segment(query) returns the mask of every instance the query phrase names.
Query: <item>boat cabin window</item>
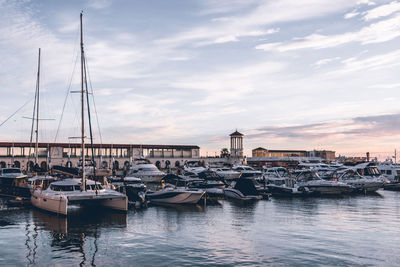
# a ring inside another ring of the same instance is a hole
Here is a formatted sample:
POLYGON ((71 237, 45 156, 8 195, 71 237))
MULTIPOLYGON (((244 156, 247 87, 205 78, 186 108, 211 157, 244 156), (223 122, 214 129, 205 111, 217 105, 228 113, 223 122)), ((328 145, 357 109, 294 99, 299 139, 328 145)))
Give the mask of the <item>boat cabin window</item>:
POLYGON ((57 185, 51 185, 51 190, 56 191, 74 191, 74 186, 72 185, 66 185, 68 186, 62 185, 63 186, 57 185))
POLYGON ((21 173, 21 170, 19 169, 3 169, 2 172, 4 174, 17 173, 21 173))
POLYGON ((90 185, 86 185, 86 190, 96 190, 96 186, 98 191, 99 190, 103 188, 102 187, 100 184, 95 185, 94 184, 90 185))

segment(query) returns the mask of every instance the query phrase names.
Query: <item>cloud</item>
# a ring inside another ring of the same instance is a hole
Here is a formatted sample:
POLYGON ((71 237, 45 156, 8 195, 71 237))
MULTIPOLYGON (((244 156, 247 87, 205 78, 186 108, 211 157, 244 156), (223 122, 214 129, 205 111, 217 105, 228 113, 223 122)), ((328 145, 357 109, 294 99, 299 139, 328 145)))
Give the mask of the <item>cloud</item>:
POLYGON ((400 11, 400 2, 394 1, 390 3, 385 5, 382 5, 373 9, 367 11, 363 18, 366 21, 388 16, 399 11, 400 11))
POLYGON ((376 70, 385 68, 386 69, 396 66, 400 65, 400 50, 396 50, 388 53, 381 54, 362 59, 357 59, 354 57, 343 60, 342 63, 345 65, 340 68, 327 73, 325 75, 332 75, 345 74, 347 75, 352 72, 372 70, 376 70))
POLYGON ((383 138, 388 136, 391 137, 394 135, 400 135, 400 113, 395 114, 379 115, 371 116, 357 117, 350 119, 325 122, 299 125, 279 126, 270 126, 254 129, 252 134, 246 135, 246 138, 251 139, 267 139, 265 140, 280 138, 300 140, 315 140, 338 138, 348 138, 352 139, 366 136, 383 138))
POLYGON ((360 13, 356 11, 351 11, 353 12, 348 13, 347 12, 344 16, 345 19, 350 19, 359 15, 360 13))
POLYGON ((327 58, 321 59, 314 63, 313 65, 316 67, 320 67, 327 64, 335 61, 340 60, 340 57, 335 57, 333 58, 327 58))
POLYGON ((90 7, 96 9, 102 9, 110 7, 112 3, 112 0, 89 0, 88 5, 90 7))
POLYGON ((232 14, 226 15, 221 18, 213 18, 210 23, 190 29, 166 38, 158 40, 157 43, 176 47, 186 45, 203 46, 218 43, 237 41, 241 38, 271 34, 276 32, 276 27, 265 30, 265 28, 282 22, 289 22, 320 17, 340 11, 353 6, 357 1, 351 1, 341 0, 326 2, 311 0, 296 1, 294 0, 284 0, 280 1, 248 1, 234 1, 232 8, 226 8, 226 6, 230 6, 229 1, 222 1, 222 4, 215 4, 220 1, 206 1, 205 13, 210 14, 221 13, 225 7, 228 12, 241 8, 240 14, 232 14))
POLYGON ((315 33, 303 38, 296 38, 294 41, 285 43, 268 43, 259 45, 254 48, 267 51, 275 51, 284 52, 303 49, 317 49, 330 48, 354 42, 358 42, 364 45, 366 44, 386 42, 394 39, 400 36, 400 15, 393 17, 393 18, 377 22, 363 28, 359 31, 333 35, 324 35, 315 33))

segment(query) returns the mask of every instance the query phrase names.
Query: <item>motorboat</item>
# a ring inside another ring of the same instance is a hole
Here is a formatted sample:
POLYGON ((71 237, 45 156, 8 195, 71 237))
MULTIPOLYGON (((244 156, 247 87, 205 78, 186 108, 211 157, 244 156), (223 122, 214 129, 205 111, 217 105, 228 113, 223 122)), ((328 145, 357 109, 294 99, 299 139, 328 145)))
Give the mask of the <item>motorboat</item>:
POLYGON ((348 169, 338 174, 337 181, 342 182, 354 187, 355 191, 358 192, 365 193, 370 192, 374 192, 383 187, 383 180, 378 177, 369 178, 362 176, 354 169, 348 169))
POLYGON ((339 195, 353 192, 354 188, 351 186, 342 182, 324 180, 319 177, 318 173, 314 170, 300 170, 294 173, 299 192, 305 190, 318 195, 339 195))
POLYGON ((260 171, 258 171, 253 168, 249 166, 243 165, 236 165, 232 167, 232 170, 239 172, 241 174, 240 177, 247 178, 245 177, 250 177, 257 178, 262 176, 262 172, 260 171))
POLYGON ((206 170, 206 169, 202 164, 200 161, 187 161, 184 165, 183 169, 184 169, 185 172, 197 174, 206 170))
POLYGON ((44 190, 34 190, 31 197, 31 201, 34 206, 40 209, 59 214, 68 215, 68 208, 77 205, 97 205, 120 211, 127 211, 128 207, 128 200, 126 195, 110 189, 105 189, 100 183, 90 180, 86 180, 86 188, 83 188, 81 179, 72 178, 58 181, 52 182, 48 188, 44 190))
POLYGON ((380 172, 385 178, 391 182, 395 182, 400 179, 400 165, 398 164, 394 164, 393 162, 389 161, 385 161, 385 162, 378 164, 377 167, 380 172))
POLYGON ((381 173, 378 168, 376 162, 365 162, 356 165, 352 167, 354 169, 362 176, 369 178, 379 178, 383 181, 389 182, 381 173))
POLYGON ((30 191, 28 187, 27 179, 27 175, 23 174, 22 170, 19 168, 3 168, 1 169, 0 170, 0 191, 2 194, 16 196, 25 197, 29 197, 30 195, 30 191))
POLYGON ((133 164, 130 169, 130 170, 127 175, 127 177, 135 177, 140 178, 142 182, 149 183, 147 182, 154 183, 159 183, 161 180, 165 175, 165 173, 159 170, 155 165, 150 163, 151 162, 139 162, 141 163, 133 164))
POLYGON ((114 188, 119 192, 126 194, 128 198, 129 202, 135 202, 139 201, 143 205, 145 201, 145 193, 147 190, 147 186, 143 183, 141 179, 137 177, 124 177, 126 178, 115 179, 111 180, 111 183, 114 188))
POLYGON ((151 203, 162 204, 195 204, 199 202, 199 201, 205 193, 205 191, 200 189, 194 189, 181 187, 177 187, 169 186, 154 192, 150 192, 146 193, 146 197, 151 203))
POLYGON ((244 201, 248 201, 259 200, 263 198, 264 197, 260 195, 255 186, 252 179, 244 178, 240 178, 232 181, 230 187, 224 189, 224 193, 226 198, 229 198, 244 201))
POLYGON ((214 169, 210 169, 213 171, 224 178, 225 180, 229 180, 236 179, 240 177, 241 173, 237 171, 235 171, 229 168, 216 168, 214 169))
POLYGON ((306 187, 299 187, 297 184, 295 179, 290 177, 277 177, 275 178, 269 178, 268 180, 267 187, 272 196, 309 196, 313 194, 315 193, 311 191, 306 187))

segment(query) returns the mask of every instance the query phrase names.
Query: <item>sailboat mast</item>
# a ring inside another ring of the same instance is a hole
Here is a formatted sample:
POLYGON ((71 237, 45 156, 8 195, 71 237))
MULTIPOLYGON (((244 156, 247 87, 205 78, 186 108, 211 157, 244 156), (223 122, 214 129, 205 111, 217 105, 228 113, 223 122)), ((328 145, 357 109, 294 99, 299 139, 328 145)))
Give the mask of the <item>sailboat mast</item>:
MULTIPOLYGON (((37 100, 36 107, 36 127, 35 131, 36 135, 35 150, 35 164, 38 164, 38 138, 39 120, 39 98, 40 80, 40 68, 41 52, 41 48, 39 48, 38 59, 38 63, 37 82, 37 95, 36 102, 37 100)), ((34 119, 35 121, 35 118, 34 119)))
POLYGON ((84 90, 84 56, 83 35, 83 27, 82 18, 83 14, 81 12, 80 15, 80 31, 81 59, 81 139, 82 161, 82 190, 86 192, 86 183, 85 162, 85 125, 84 118, 85 100, 84 95, 85 97, 84 90))

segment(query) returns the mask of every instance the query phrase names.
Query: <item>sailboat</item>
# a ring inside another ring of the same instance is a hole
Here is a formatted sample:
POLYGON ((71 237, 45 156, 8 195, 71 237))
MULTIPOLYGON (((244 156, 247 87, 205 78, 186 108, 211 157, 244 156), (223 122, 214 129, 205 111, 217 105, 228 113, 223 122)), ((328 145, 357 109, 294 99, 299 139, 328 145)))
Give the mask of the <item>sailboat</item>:
MULTIPOLYGON (((36 189, 46 189, 50 183, 56 180, 56 177, 48 176, 47 170, 43 170, 43 169, 39 167, 38 150, 38 146, 39 136, 38 138, 39 130, 39 114, 40 92, 40 78, 41 56, 41 50, 39 47, 38 58, 38 67, 37 76, 35 97, 35 101, 33 111, 32 123, 30 143, 32 144, 33 130, 35 125, 35 133, 34 162, 34 166, 30 166, 29 163, 27 167, 32 169, 26 171, 34 171, 35 175, 28 179, 28 187, 31 193, 36 189)), ((29 158, 31 154, 29 149, 29 158)), ((31 162, 28 157, 28 163, 31 162)))
MULTIPOLYGON (((48 188, 44 190, 39 189, 32 192, 31 201, 34 206, 41 209, 63 215, 68 215, 68 208, 76 205, 83 206, 99 206, 121 211, 126 212, 128 208, 128 199, 126 195, 110 189, 104 188, 102 185, 95 181, 86 179, 85 156, 85 92, 87 98, 86 68, 83 41, 83 28, 82 19, 83 13, 80 14, 81 60, 81 139, 82 161, 82 166, 81 179, 72 178, 54 182, 52 182, 48 188)), ((89 117, 89 124, 90 122, 90 115, 89 117)))

